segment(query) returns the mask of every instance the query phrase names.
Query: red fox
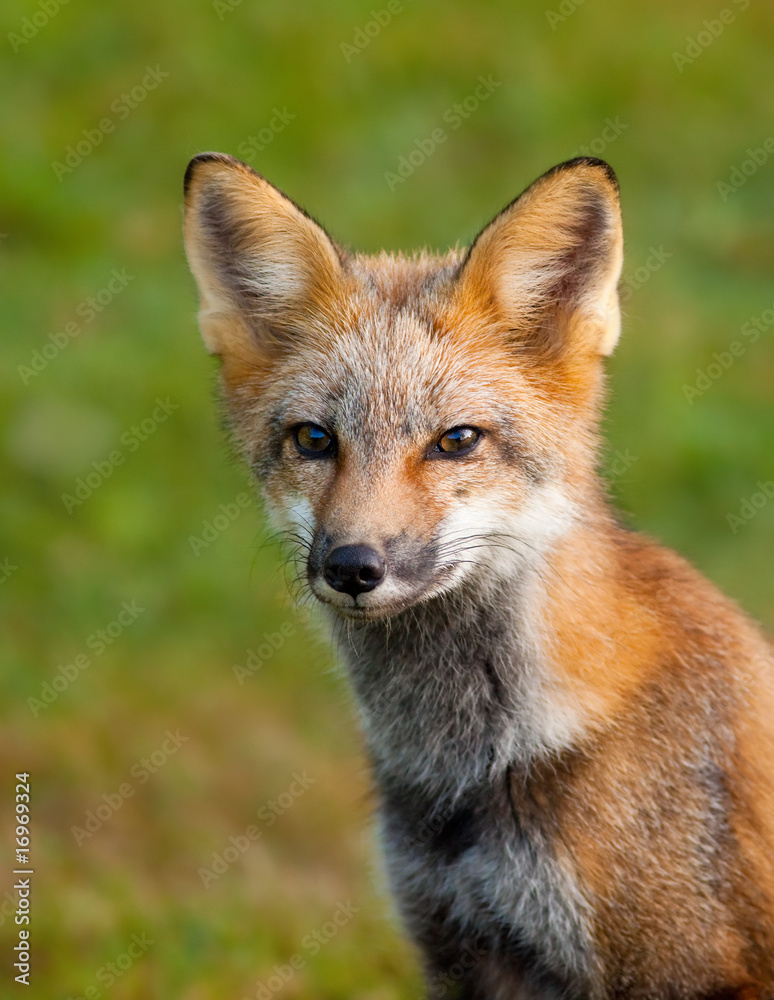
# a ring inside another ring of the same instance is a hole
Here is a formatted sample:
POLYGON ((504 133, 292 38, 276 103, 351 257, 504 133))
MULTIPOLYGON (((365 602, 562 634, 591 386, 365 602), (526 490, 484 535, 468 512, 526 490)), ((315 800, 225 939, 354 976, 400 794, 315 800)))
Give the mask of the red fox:
POLYGON ((617 179, 604 161, 583 157, 555 166, 512 202, 462 252, 370 257, 346 252, 308 215, 252 169, 227 155, 205 152, 190 163, 186 177, 186 249, 201 297, 200 326, 206 345, 220 359, 225 403, 240 449, 262 486, 272 521, 286 532, 301 576, 330 617, 348 622, 342 651, 356 695, 379 800, 378 821, 389 877, 403 921, 422 954, 430 997, 452 995, 469 1000, 645 998, 723 1000, 774 997, 774 647, 761 629, 680 557, 618 523, 597 472, 604 360, 618 341, 622 233, 617 179))

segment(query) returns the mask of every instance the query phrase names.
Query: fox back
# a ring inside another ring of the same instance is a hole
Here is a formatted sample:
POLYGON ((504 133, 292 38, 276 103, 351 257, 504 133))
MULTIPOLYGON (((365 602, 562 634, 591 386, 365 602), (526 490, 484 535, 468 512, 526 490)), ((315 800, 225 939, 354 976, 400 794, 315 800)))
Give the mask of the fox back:
POLYGON ((235 439, 261 485, 273 523, 285 533, 302 583, 333 620, 347 620, 342 652, 353 684, 379 799, 379 827, 390 879, 403 920, 424 957, 429 995, 484 1000, 519 998, 761 998, 774 995, 774 659, 770 641, 739 609, 678 556, 618 524, 597 473, 604 360, 618 341, 622 236, 617 181, 607 164, 586 157, 546 173, 490 223, 467 250, 431 255, 365 257, 344 251, 317 223, 248 166, 220 153, 194 158, 186 176, 186 249, 201 295, 200 323, 206 346, 220 358, 224 401, 235 439))

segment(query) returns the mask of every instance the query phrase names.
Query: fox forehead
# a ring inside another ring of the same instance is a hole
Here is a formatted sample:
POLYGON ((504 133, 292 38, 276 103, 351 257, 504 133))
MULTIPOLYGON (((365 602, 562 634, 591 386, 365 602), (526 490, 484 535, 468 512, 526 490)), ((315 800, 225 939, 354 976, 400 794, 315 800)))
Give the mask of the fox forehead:
POLYGON ((527 411, 534 391, 514 355, 498 343, 489 343, 482 317, 449 308, 454 296, 446 279, 448 258, 439 258, 431 271, 427 257, 418 262, 382 255, 378 258, 358 258, 347 289, 347 307, 301 334, 276 373, 278 389, 270 417, 275 428, 284 429, 297 422, 312 421, 348 438, 362 440, 377 434, 383 443, 386 433, 396 439, 434 434, 464 424, 512 431, 518 410, 527 411))

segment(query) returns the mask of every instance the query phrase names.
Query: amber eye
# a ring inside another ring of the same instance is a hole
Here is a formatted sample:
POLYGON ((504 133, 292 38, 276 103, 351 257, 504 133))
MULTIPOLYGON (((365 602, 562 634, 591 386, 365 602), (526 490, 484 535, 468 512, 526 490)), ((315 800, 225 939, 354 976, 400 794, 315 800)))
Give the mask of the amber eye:
POLYGON ((434 450, 446 454, 458 454, 470 451, 476 445, 482 434, 474 428, 464 426, 454 428, 446 432, 438 442, 434 450))
POLYGON ((300 453, 306 457, 316 458, 327 457, 334 452, 334 442, 331 436, 321 427, 313 423, 305 423, 294 428, 293 433, 296 446, 300 453))

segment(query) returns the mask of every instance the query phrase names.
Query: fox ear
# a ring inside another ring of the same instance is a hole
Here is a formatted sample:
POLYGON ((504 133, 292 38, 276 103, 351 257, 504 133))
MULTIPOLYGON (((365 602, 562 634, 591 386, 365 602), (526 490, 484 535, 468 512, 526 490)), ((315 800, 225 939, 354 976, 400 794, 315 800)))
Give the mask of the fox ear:
POLYGON ((188 261, 198 285, 200 297, 199 323, 205 344, 212 354, 248 356, 302 327, 314 308, 322 308, 334 298, 341 271, 340 253, 323 229, 282 193, 245 164, 225 154, 203 153, 190 160, 185 177, 185 244, 188 261))
POLYGON ((617 288, 622 262, 622 234, 617 180, 611 168, 603 160, 580 158, 561 164, 541 177, 503 211, 477 236, 462 266, 460 277, 463 294, 494 309, 498 321, 505 323, 519 343, 542 354, 608 355, 613 351, 621 330, 617 288))

